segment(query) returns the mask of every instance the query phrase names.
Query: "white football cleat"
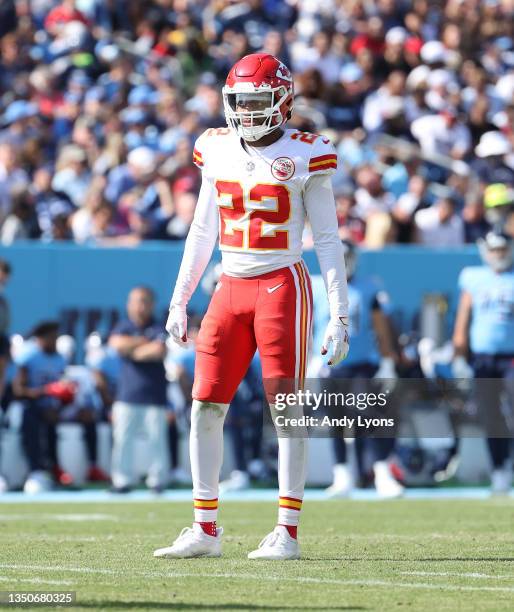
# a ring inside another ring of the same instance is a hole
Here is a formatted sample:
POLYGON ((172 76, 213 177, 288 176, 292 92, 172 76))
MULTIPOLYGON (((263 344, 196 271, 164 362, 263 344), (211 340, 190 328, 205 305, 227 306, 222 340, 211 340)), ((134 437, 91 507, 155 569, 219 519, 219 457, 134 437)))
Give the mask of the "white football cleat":
POLYGON ((375 478, 375 487, 379 496, 383 498, 394 498, 401 497, 404 492, 404 488, 392 475, 388 462, 384 461, 376 461, 373 466, 375 478))
POLYGON ((348 497, 353 488, 353 480, 352 475, 347 465, 348 464, 335 464, 333 470, 334 479, 332 485, 325 489, 325 494, 330 498, 341 498, 348 497))
POLYGON ((510 491, 512 483, 512 470, 506 467, 502 468, 493 470, 491 477, 491 494, 496 495, 508 495, 510 491))
POLYGON ((8 491, 9 488, 6 480, 4 477, 0 475, 0 494, 8 491))
POLYGON ((211 536, 206 534, 198 523, 194 523, 192 528, 187 527, 183 529, 178 537, 171 546, 158 549, 154 551, 153 556, 160 558, 184 558, 207 557, 220 557, 222 553, 221 548, 221 536, 223 532, 223 528, 217 528, 217 536, 211 536))
POLYGON ((276 526, 274 530, 261 541, 258 548, 248 554, 248 559, 277 560, 291 560, 300 558, 300 548, 297 540, 291 537, 284 526, 276 526))
POLYGON ((229 479, 225 480, 220 483, 219 488, 220 492, 226 492, 239 491, 244 490, 249 488, 250 484, 250 478, 248 473, 243 471, 235 470, 231 472, 229 479))
POLYGON ((24 485, 24 492, 31 495, 40 494, 52 490, 53 486, 53 483, 51 478, 47 472, 42 470, 38 470, 30 473, 24 485))

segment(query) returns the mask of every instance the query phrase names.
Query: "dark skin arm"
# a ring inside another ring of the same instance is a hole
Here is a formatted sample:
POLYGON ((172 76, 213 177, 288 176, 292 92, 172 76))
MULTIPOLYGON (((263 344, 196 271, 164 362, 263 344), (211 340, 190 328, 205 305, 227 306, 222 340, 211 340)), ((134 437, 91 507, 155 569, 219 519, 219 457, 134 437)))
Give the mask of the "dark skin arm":
POLYGON ((379 351, 382 357, 390 357, 396 361, 396 354, 394 348, 393 336, 389 320, 380 308, 375 308, 372 313, 372 323, 377 339, 379 351))
POLYGON ((105 376, 101 371, 97 370, 93 370, 93 376, 95 384, 104 405, 108 407, 112 405, 114 399, 111 394, 107 380, 105 376))
POLYGON ((455 356, 467 357, 469 349, 469 325, 471 320, 472 298, 468 292, 464 291, 461 295, 457 312, 453 336, 453 341, 455 356))
POLYGON ((142 336, 119 335, 112 335, 109 340, 109 346, 113 348, 122 356, 127 357, 131 357, 135 349, 149 342, 149 340, 142 336))
POLYGON ((45 395, 44 389, 42 387, 36 388, 28 388, 28 372, 26 368, 20 367, 13 381, 13 392, 16 398, 21 399, 29 399, 33 400, 38 399, 45 395))
POLYGON ((135 361, 161 361, 166 356, 166 346, 161 340, 153 340, 135 348, 132 352, 131 358, 135 361))

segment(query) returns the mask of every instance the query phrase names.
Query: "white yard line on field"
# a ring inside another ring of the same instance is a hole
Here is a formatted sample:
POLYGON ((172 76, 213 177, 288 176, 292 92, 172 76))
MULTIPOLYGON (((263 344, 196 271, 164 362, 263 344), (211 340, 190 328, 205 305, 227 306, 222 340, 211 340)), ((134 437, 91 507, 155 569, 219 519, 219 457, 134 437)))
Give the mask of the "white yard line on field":
MULTIPOLYGON (((462 591, 514 592, 514 586, 477 586, 423 583, 406 583, 402 582, 371 579, 329 579, 309 577, 282 577, 275 575, 269 575, 242 573, 208 573, 201 571, 202 578, 221 579, 250 580, 278 582, 308 583, 347 586, 359 586, 437 590, 462 591)), ((127 570, 98 569, 85 567, 46 566, 30 565, 11 565, 1 564, 0 568, 16 569, 36 571, 53 571, 103 575, 127 576, 127 570)), ((129 575, 148 578, 198 578, 198 572, 173 572, 169 573, 159 572, 145 572, 131 571, 129 575)))
MULTIPOLYGON (((69 567, 56 565, 54 566, 48 566, 17 564, 9 565, 11 564, 0 564, 0 569, 15 570, 40 571, 47 572, 64 572, 79 573, 101 575, 126 575, 122 570, 104 569, 89 568, 87 567, 69 567)), ((142 575, 140 572, 138 575, 142 575)))
POLYGON ((0 514, 0 522, 5 521, 34 520, 46 520, 65 521, 78 522, 101 521, 120 521, 117 516, 108 514, 92 513, 69 513, 55 514, 45 513, 31 514, 22 513, 18 514, 0 514))
MULTIPOLYGON (((403 583, 394 581, 390 581, 371 579, 323 579, 307 577, 294 577, 286 578, 273 575, 268 576, 249 574, 235 574, 227 573, 207 574, 202 571, 202 577, 215 578, 241 579, 282 582, 293 582, 323 584, 347 586, 376 586, 396 588, 433 589, 442 590, 487 591, 514 592, 514 586, 510 587, 495 587, 461 586, 445 584, 413 583, 403 583)), ((198 573, 172 573, 169 577, 197 577, 198 573)))
POLYGON ((404 571, 399 573, 403 575, 416 576, 427 576, 452 577, 456 577, 480 579, 514 579, 514 574, 506 575, 497 575, 480 573, 472 572, 438 572, 416 571, 404 571))
POLYGON ((75 583, 71 581, 59 580, 49 580, 38 578, 29 578, 23 579, 15 578, 4 576, 0 576, 0 582, 18 583, 20 582, 24 583, 37 584, 62 585, 62 586, 71 585, 75 583))
MULTIPOLYGON (((114 540, 112 535, 100 538, 96 536, 78 536, 50 535, 52 534, 43 535, 23 534, 8 536, 2 534, 1 538, 2 542, 11 541, 19 542, 21 540, 33 542, 72 543, 85 543, 104 542, 114 540)), ((131 534, 131 539, 135 539, 134 538, 131 534)))

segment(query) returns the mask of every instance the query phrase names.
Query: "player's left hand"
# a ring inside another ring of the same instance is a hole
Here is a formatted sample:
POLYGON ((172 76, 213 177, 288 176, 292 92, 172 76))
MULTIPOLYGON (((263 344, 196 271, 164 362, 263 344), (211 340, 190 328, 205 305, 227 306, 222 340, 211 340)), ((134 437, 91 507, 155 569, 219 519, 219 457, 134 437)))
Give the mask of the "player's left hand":
POLYGON ((185 346, 187 343, 187 316, 186 309, 177 305, 171 305, 166 325, 166 329, 175 342, 181 346, 185 346))
POLYGON ((322 355, 329 353, 328 365, 334 366, 347 357, 349 349, 349 343, 348 326, 349 322, 348 317, 337 317, 329 321, 325 335, 321 352, 322 355))

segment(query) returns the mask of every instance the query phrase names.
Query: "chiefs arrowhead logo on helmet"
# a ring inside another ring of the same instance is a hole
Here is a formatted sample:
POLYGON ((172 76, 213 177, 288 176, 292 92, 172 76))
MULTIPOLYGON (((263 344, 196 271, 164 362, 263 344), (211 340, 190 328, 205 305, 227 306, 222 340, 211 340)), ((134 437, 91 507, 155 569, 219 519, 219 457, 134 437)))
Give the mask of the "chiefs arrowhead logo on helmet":
POLYGON ((245 56, 234 65, 227 76, 226 83, 222 90, 226 120, 228 125, 236 130, 243 139, 250 142, 258 140, 282 126, 290 117, 292 113, 294 92, 291 72, 282 62, 270 54, 258 53, 245 56))
POLYGON ((293 81, 291 73, 287 67, 286 65, 281 62, 280 61, 280 65, 277 71, 276 76, 280 78, 291 82, 293 81))

